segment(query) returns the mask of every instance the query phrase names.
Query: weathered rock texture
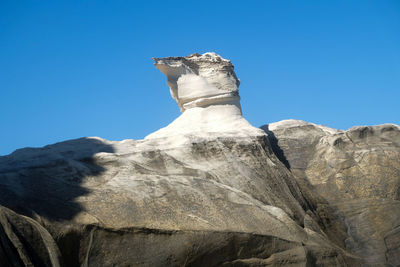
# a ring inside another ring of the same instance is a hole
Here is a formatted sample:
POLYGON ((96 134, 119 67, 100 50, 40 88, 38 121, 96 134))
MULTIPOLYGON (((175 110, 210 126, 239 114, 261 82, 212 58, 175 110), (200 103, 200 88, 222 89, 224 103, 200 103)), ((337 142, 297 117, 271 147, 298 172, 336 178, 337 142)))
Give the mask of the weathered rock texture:
MULTIPOLYGON (((95 138, 78 139, 38 149, 19 150, 9 156, 0 158, 1 174, 1 190, 0 203, 25 216, 29 216, 49 232, 57 245, 62 257, 59 262, 65 266, 122 266, 126 265, 161 266, 176 266, 185 265, 204 266, 242 264, 246 265, 291 263, 301 265, 316 262, 327 265, 350 265, 357 260, 331 241, 312 218, 314 215, 291 174, 273 153, 266 138, 262 136, 251 139, 235 139, 223 138, 210 141, 199 139, 181 146, 158 149, 165 145, 166 140, 157 142, 127 140, 122 142, 111 142, 95 138)), ((19 223, 12 229, 24 233, 30 225, 19 223)), ((10 254, 3 252, 21 262, 25 253, 10 254)), ((49 257, 53 254, 42 252, 44 257, 49 257)), ((50 263, 43 266, 58 266, 50 263)))
POLYGON ((264 134, 261 130, 250 125, 242 116, 239 93, 238 89, 240 82, 234 72, 234 68, 231 62, 214 53, 206 53, 202 55, 198 54, 193 54, 186 57, 155 58, 155 66, 163 72, 167 77, 167 83, 170 88, 171 95, 176 101, 182 113, 178 118, 169 125, 147 136, 146 139, 163 138, 175 136, 190 136, 189 138, 194 135, 198 137, 208 138, 225 137, 260 136, 264 134))
POLYGON ((363 264, 398 264, 399 232, 396 211, 391 218, 389 209, 396 209, 397 201, 398 155, 398 126, 384 126, 372 128, 374 134, 363 132, 351 134, 304 123, 299 126, 280 124, 264 128, 267 132, 252 126, 242 117, 238 95, 238 82, 230 62, 212 53, 176 58, 156 59, 156 66, 166 74, 174 97, 183 111, 182 115, 168 126, 139 141, 129 140, 114 142, 95 137, 72 140, 36 149, 26 148, 0 158, 0 219, 0 266, 359 266, 363 264), (379 179, 380 184, 373 189, 374 179, 379 179), (370 160, 365 165, 361 165, 362 160, 370 160))
POLYGON ((209 52, 202 55, 196 53, 185 57, 154 58, 155 66, 167 76, 167 83, 170 88, 171 95, 176 101, 182 112, 190 108, 197 107, 203 107, 220 103, 239 103, 239 93, 238 89, 240 82, 234 71, 234 67, 230 61, 212 52, 209 52))
POLYGON ((387 264, 394 266, 400 265, 400 204, 399 200, 400 170, 400 127, 392 124, 373 126, 354 127, 346 131, 340 131, 301 121, 289 120, 267 125, 262 127, 268 134, 275 152, 295 176, 299 184, 310 187, 312 191, 327 201, 343 219, 346 224, 348 236, 345 240, 346 250, 366 260, 368 264, 375 266, 387 264))

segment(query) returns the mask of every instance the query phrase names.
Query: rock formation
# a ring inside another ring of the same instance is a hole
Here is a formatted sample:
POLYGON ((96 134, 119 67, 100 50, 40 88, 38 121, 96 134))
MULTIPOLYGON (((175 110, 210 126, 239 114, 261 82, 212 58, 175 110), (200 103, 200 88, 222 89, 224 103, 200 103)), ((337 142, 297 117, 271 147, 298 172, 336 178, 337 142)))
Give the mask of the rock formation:
POLYGON ((146 139, 154 138, 169 137, 179 135, 184 135, 208 137, 212 136, 217 137, 229 136, 233 137, 244 136, 260 136, 265 134, 259 129, 251 126, 242 116, 239 93, 238 89, 240 82, 233 70, 234 68, 231 62, 214 53, 206 53, 202 55, 198 54, 194 54, 184 57, 154 58, 155 66, 163 72, 167 77, 167 84, 170 88, 171 96, 175 99, 183 114, 168 126, 153 133, 146 137, 146 139))
POLYGON ((393 266, 400 265, 400 170, 400 126, 390 124, 355 127, 345 131, 336 130, 302 121, 288 120, 261 127, 268 133, 272 145, 275 152, 288 167, 295 176, 299 184, 307 184, 312 188, 313 192, 324 198, 344 220, 346 224, 348 236, 345 240, 346 250, 362 258, 371 266, 382 266, 386 264, 393 266))
POLYGON ((263 130, 253 127, 242 117, 238 90, 239 82, 229 61, 213 53, 180 57, 154 59, 156 67, 166 74, 171 93, 183 113, 168 126, 140 140, 108 141, 97 137, 76 139, 40 148, 24 148, 0 159, 0 250, 0 261, 5 266, 275 266, 359 266, 363 264, 398 264, 398 228, 396 211, 390 220, 376 220, 368 215, 388 216, 389 208, 395 208, 397 203, 398 160, 399 142, 397 126, 382 126, 373 128, 374 138, 368 130, 358 139, 348 133, 306 123, 286 122, 264 126, 263 130), (378 175, 373 166, 379 166, 379 184, 373 188, 374 180, 378 175), (369 166, 360 165, 367 158, 369 166), (364 178, 367 168, 371 173, 364 178))
POLYGON ((214 53, 209 52, 202 55, 196 53, 185 57, 154 58, 156 68, 166 75, 168 80, 167 84, 170 88, 171 95, 176 101, 182 112, 193 107, 203 107, 220 103, 228 103, 237 105, 240 110, 238 87, 240 83, 234 72, 234 68, 231 62, 214 53))

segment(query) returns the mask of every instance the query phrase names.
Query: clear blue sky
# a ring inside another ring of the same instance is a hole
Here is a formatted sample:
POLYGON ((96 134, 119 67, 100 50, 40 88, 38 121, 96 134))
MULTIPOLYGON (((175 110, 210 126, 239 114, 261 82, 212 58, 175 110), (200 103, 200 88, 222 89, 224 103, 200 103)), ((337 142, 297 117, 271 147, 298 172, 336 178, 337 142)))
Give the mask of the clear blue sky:
POLYGON ((400 124, 400 1, 206 1, 2 1, 0 8, 0 155, 7 154, 18 148, 29 146, 34 147, 85 136, 99 136, 110 140, 139 139, 169 123, 180 114, 178 108, 170 96, 165 77, 153 66, 152 57, 183 56, 196 52, 214 51, 233 61, 238 76, 242 82, 240 90, 244 115, 254 126, 291 118, 304 120, 336 128, 346 129, 355 125, 371 125, 389 122, 400 124))

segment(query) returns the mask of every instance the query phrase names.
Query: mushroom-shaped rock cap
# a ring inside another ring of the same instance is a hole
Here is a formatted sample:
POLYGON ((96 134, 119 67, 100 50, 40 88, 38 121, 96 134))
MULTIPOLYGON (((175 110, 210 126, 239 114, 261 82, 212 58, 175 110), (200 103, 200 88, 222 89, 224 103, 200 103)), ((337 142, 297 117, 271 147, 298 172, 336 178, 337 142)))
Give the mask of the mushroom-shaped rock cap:
POLYGON ((176 146, 176 142, 182 142, 187 139, 181 137, 187 137, 188 140, 193 140, 193 138, 240 137, 258 136, 265 135, 265 132, 252 126, 248 121, 243 118, 242 114, 238 89, 240 82, 234 72, 234 68, 231 62, 214 53, 209 52, 201 55, 196 53, 185 57, 154 58, 155 66, 167 76, 172 97, 176 100, 182 112, 182 114, 167 126, 147 136, 146 139, 168 140, 176 146), (170 140, 167 138, 174 137, 170 140))
POLYGON ((182 112, 193 107, 203 107, 215 104, 222 104, 226 102, 237 102, 236 105, 240 107, 238 89, 240 81, 236 76, 233 65, 229 60, 225 59, 213 52, 208 52, 201 55, 197 53, 184 57, 153 58, 156 67, 167 76, 167 84, 170 88, 171 95, 176 101, 182 112))

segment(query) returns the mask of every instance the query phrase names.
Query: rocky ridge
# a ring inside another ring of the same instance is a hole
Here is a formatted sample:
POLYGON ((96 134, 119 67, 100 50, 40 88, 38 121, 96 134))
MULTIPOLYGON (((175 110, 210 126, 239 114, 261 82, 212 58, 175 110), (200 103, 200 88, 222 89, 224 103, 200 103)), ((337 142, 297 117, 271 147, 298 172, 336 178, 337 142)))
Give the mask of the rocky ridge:
POLYGON ((275 153, 294 175, 299 185, 307 185, 315 193, 327 201, 332 208, 342 217, 346 225, 348 236, 345 240, 345 246, 348 251, 364 259, 367 264, 375 266, 386 266, 385 264, 396 266, 400 264, 400 236, 399 232, 400 220, 399 204, 400 162, 400 127, 393 124, 388 124, 373 126, 358 126, 345 131, 332 129, 303 121, 287 120, 281 122, 269 124, 261 127, 267 132, 275 153))
MULTIPOLYGON (((238 91, 239 81, 234 73, 232 64, 214 53, 181 57, 155 59, 156 65, 167 77, 171 93, 183 112, 173 123, 141 140, 108 141, 100 138, 82 138, 35 149, 30 148, 22 149, 0 159, 0 242, 0 262, 5 266, 267 266, 356 266, 372 264, 397 264, 398 246, 396 216, 382 224, 369 224, 359 229, 353 225, 361 222, 350 202, 362 198, 364 202, 355 206, 364 208, 363 217, 371 213, 371 207, 364 200, 365 194, 373 202, 377 196, 360 182, 363 173, 357 172, 343 178, 354 192, 360 190, 359 194, 342 207, 335 198, 338 193, 349 196, 344 187, 334 188, 336 176, 334 168, 356 171, 344 163, 342 154, 336 151, 330 156, 332 143, 342 143, 337 147, 345 147, 347 154, 354 156, 353 150, 378 151, 369 148, 385 144, 384 151, 390 151, 387 157, 375 162, 393 178, 381 178, 382 183, 393 184, 400 175, 389 164, 395 164, 398 151, 398 126, 392 126, 394 130, 373 130, 377 138, 360 139, 358 145, 348 145, 344 132, 303 122, 288 121, 259 128, 252 127, 242 116, 238 91), (384 236, 386 259, 381 257, 380 250, 368 249, 368 243, 380 248, 380 235, 384 236), (376 244, 365 239, 371 228, 377 232, 376 244), (372 250, 374 257, 364 259, 372 250), (340 136, 343 142, 332 140, 340 136)), ((372 211, 385 217, 392 205, 386 202, 372 211)), ((389 190, 383 202, 394 197, 396 190, 389 190)), ((375 191, 382 195, 386 188, 375 191)))

